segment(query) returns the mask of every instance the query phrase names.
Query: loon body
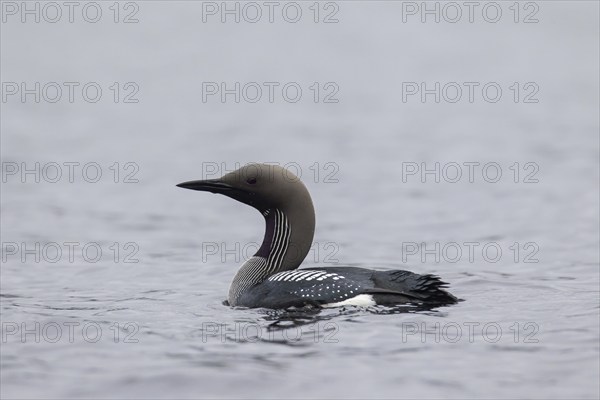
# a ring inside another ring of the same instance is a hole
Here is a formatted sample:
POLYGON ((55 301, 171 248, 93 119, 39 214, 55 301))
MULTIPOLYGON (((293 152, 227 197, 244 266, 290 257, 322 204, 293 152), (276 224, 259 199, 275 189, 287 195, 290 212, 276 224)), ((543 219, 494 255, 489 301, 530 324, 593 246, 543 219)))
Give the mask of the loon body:
POLYGON ((257 253, 242 265, 235 276, 229 290, 228 303, 232 306, 278 309, 311 306, 324 307, 411 304, 446 305, 456 303, 458 299, 443 289, 447 286, 435 275, 421 275, 401 270, 381 271, 352 267, 338 267, 298 269, 311 248, 315 226, 315 214, 311 198, 304 184, 292 173, 278 166, 263 164, 249 164, 218 179, 183 182, 177 186, 184 188, 222 194, 256 208, 264 216, 266 223, 265 237, 257 253))

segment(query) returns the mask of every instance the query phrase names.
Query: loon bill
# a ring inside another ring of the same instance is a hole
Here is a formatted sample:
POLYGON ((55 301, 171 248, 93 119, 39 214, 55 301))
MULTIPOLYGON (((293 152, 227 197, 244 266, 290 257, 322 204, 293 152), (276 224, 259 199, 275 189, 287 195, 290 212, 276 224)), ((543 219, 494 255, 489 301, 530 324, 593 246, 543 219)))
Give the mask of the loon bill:
POLYGON ((311 247, 314 235, 315 221, 314 207, 308 191, 300 179, 287 170, 278 166, 263 164, 249 164, 218 179, 189 181, 176 185, 183 188, 222 194, 251 206, 261 212, 267 224, 263 242, 258 251, 240 267, 231 284, 227 300, 231 306, 279 309, 293 307, 316 306, 321 307, 387 305, 409 304, 444 305, 456 303, 458 299, 443 289, 448 285, 434 275, 421 275, 401 270, 381 271, 352 267, 337 267, 298 269, 311 247))

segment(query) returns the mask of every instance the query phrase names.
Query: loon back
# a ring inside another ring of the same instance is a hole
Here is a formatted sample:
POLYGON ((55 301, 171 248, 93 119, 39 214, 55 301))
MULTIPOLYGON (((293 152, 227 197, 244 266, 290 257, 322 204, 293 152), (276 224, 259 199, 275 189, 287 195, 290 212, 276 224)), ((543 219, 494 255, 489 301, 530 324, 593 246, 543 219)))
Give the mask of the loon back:
POLYGON ((244 290, 238 300, 240 304, 249 307, 282 308, 311 306, 328 307, 339 307, 347 305, 363 306, 409 304, 443 305, 457 303, 457 298, 445 291, 446 284, 435 275, 421 275, 401 270, 381 271, 352 267, 331 267, 325 268, 300 269, 273 274, 261 283, 244 290))
POLYGON ((315 221, 314 207, 309 192, 299 178, 279 166, 262 164, 249 164, 218 179, 190 181, 176 185, 183 188, 222 194, 256 208, 265 218, 266 227, 263 242, 256 254, 242 265, 235 276, 229 290, 228 301, 231 306, 275 308, 301 307, 308 305, 327 307, 350 305, 400 304, 415 303, 438 305, 455 303, 457 299, 443 289, 447 285, 434 275, 419 275, 404 270, 378 271, 360 268, 341 267, 306 269, 297 269, 309 252, 314 235, 315 221))

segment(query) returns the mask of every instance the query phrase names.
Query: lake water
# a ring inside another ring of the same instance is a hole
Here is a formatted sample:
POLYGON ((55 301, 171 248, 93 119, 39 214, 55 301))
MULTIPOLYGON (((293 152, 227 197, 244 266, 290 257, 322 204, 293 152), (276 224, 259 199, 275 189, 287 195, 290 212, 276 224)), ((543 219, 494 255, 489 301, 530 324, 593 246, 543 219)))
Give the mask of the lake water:
POLYGON ((376 1, 314 2, 239 3, 177 1, 77 2, 70 17, 68 5, 27 2, 28 14, 20 2, 2 2, 2 140, 1 395, 10 398, 599 398, 599 303, 599 5, 590 1, 482 2, 475 5, 410 2, 376 1), (311 314, 235 309, 222 305, 237 267, 262 239, 264 224, 259 213, 227 198, 176 188, 180 181, 214 177, 252 161, 277 162, 300 175, 313 196, 317 215, 315 245, 303 266, 349 265, 439 274, 462 303, 436 309, 331 309, 311 314))

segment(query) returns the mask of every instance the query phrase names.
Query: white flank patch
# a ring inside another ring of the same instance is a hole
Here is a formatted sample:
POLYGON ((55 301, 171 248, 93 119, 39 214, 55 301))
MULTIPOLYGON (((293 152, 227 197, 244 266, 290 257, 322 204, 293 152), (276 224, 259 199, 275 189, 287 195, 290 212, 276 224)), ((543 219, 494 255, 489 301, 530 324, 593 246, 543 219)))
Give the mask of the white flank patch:
POLYGON ((346 306, 359 306, 366 307, 376 305, 372 295, 365 294, 361 294, 354 297, 345 300, 340 302, 323 304, 322 307, 327 308, 346 306))

